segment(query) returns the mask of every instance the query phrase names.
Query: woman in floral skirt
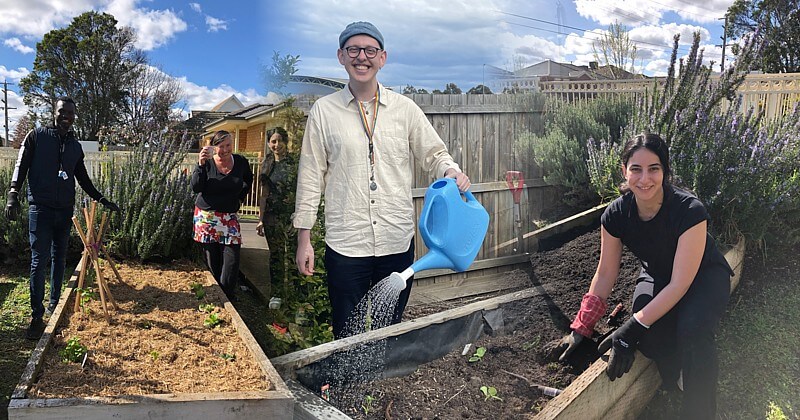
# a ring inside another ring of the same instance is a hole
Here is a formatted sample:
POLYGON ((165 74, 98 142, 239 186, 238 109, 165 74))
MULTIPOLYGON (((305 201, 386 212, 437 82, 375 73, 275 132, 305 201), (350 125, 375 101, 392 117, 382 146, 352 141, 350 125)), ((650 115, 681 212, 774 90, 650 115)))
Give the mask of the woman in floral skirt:
POLYGON ((191 178, 192 189, 197 195, 194 213, 194 240, 202 245, 206 262, 214 277, 230 300, 236 301, 235 291, 237 287, 239 271, 240 251, 242 241, 240 227, 237 213, 242 202, 250 191, 253 180, 253 175, 248 162, 243 156, 232 153, 233 145, 232 135, 228 131, 221 130, 216 132, 208 146, 204 147, 199 154, 199 159, 191 178))

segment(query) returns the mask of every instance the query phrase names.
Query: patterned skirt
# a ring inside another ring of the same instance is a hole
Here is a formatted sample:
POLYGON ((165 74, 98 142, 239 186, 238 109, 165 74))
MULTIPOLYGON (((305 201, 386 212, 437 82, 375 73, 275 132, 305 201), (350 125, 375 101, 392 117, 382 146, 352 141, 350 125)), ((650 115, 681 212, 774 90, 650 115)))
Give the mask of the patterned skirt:
POLYGON ((195 207, 193 220, 194 224, 194 232, 193 237, 194 241, 201 243, 217 243, 229 245, 242 244, 240 225, 238 219, 237 213, 233 213, 219 212, 211 210, 203 210, 195 207))

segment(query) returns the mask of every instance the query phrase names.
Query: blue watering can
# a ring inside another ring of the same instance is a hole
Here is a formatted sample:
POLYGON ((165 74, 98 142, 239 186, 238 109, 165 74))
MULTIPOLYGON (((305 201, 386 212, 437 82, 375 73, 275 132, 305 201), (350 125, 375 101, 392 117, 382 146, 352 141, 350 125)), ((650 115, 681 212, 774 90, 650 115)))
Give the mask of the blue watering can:
POLYGON ((467 201, 463 200, 454 178, 442 178, 435 181, 428 187, 424 199, 424 205, 420 216, 419 227, 423 240, 429 251, 402 273, 392 273, 389 277, 389 282, 394 289, 403 290, 406 286, 406 281, 416 272, 431 269, 451 269, 458 272, 466 270, 474 260, 481 246, 488 228, 489 216, 483 207, 468 190, 463 194, 467 201))

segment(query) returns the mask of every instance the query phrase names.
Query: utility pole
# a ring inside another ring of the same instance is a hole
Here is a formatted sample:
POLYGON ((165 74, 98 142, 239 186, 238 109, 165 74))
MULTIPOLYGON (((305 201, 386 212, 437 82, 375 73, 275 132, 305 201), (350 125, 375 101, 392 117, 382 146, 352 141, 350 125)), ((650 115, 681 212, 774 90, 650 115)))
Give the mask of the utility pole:
POLYGON ((720 71, 724 73, 724 67, 726 52, 727 37, 728 15, 726 14, 724 18, 723 34, 722 39, 723 42, 722 47, 722 56, 720 66, 720 71))
POLYGON ((7 80, 4 80, 3 85, 3 100, 2 98, 5 120, 4 127, 5 131, 4 144, 1 146, 10 146, 9 134, 8 111, 12 109, 17 109, 12 107, 8 107, 8 84, 7 80))

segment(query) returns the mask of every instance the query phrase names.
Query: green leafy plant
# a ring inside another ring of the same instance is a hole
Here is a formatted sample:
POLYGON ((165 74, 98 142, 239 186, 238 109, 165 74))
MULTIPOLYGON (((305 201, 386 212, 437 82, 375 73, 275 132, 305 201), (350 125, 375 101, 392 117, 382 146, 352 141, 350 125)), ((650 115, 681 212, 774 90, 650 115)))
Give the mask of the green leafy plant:
POLYGON ((79 301, 79 305, 81 309, 81 312, 87 315, 91 313, 91 309, 89 306, 90 302, 98 299, 97 293, 93 289, 89 288, 77 288, 76 290, 80 297, 79 301))
POLYGON ((522 347, 523 351, 527 351, 533 348, 534 349, 539 347, 541 343, 541 336, 537 336, 533 341, 523 343, 522 347))
POLYGON ((207 313, 214 313, 217 308, 216 304, 210 303, 206 303, 204 304, 200 304, 198 309, 202 312, 207 313))
POLYGON ((487 349, 484 347, 478 347, 473 355, 469 358, 468 362, 477 362, 482 361, 484 356, 486 353, 487 349))
POLYGON ((484 396, 486 402, 490 399, 494 399, 498 400, 503 401, 501 397, 498 396, 498 392, 496 388, 491 386, 481 386, 480 389, 484 396))
POLYGON ((193 282, 189 285, 191 289, 194 293, 197 300, 203 299, 206 295, 206 293, 204 287, 201 283, 193 282))
POLYGON ((88 350, 86 346, 80 343, 80 337, 71 337, 67 342, 65 348, 59 351, 62 362, 67 363, 71 362, 75 363, 80 362, 88 350))
POLYGON ((160 354, 158 351, 152 350, 149 354, 152 360, 152 361, 156 361, 159 358, 160 354))
POLYGON ((236 355, 234 354, 225 353, 221 353, 220 356, 223 359, 227 361, 234 362, 236 359, 236 355))
POLYGON ((204 321, 204 326, 207 328, 214 328, 220 325, 222 322, 217 313, 212 313, 208 315, 204 321))
POLYGON ((365 395, 363 402, 361 406, 362 409, 365 415, 369 415, 370 412, 373 408, 373 404, 375 400, 374 396, 369 395, 365 395))

